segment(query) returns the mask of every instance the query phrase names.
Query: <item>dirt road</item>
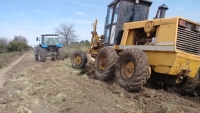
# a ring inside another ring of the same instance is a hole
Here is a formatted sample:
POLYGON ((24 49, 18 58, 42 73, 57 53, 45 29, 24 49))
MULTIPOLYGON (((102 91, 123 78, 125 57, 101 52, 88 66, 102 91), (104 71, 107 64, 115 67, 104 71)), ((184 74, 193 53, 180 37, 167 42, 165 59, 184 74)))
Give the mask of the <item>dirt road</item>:
POLYGON ((10 71, 6 73, 6 81, 3 86, 0 90, 0 113, 167 113, 199 113, 200 107, 200 101, 199 97, 181 97, 177 94, 174 94, 160 90, 150 89, 146 88, 143 92, 137 93, 131 93, 127 92, 116 84, 115 82, 111 82, 107 83, 97 80, 91 78, 84 74, 80 74, 81 70, 76 70, 72 68, 69 59, 67 59, 64 61, 48 61, 44 63, 35 62, 32 52, 25 55, 20 62, 13 67, 10 71))
POLYGON ((0 71, 0 88, 2 88, 5 81, 5 76, 7 72, 8 72, 16 65, 24 58, 25 54, 22 56, 17 60, 11 64, 1 70, 0 71))

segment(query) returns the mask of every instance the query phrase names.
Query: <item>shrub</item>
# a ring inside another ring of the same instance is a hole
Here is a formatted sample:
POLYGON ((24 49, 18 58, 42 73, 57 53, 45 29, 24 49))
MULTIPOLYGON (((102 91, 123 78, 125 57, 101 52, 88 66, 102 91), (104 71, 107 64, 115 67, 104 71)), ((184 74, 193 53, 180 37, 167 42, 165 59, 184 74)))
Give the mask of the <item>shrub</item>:
POLYGON ((8 40, 6 38, 2 37, 0 37, 0 53, 2 53, 7 52, 7 48, 8 40))
POLYGON ((29 47, 25 42, 17 41, 13 41, 9 42, 9 43, 7 47, 8 51, 11 52, 20 52, 25 51, 29 49, 29 47))

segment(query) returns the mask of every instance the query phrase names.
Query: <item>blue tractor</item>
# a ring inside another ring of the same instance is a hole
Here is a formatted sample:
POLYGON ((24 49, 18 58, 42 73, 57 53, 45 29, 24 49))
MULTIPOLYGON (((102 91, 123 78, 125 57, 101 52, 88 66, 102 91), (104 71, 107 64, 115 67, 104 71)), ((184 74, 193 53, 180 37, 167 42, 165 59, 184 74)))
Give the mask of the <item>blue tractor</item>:
POLYGON ((59 44, 59 39, 57 34, 44 34, 43 36, 42 34, 40 40, 37 36, 36 40, 41 42, 40 44, 35 47, 34 52, 35 57, 35 61, 45 62, 47 59, 47 57, 51 57, 52 60, 64 60, 65 56, 65 54, 63 46, 60 42, 59 44))

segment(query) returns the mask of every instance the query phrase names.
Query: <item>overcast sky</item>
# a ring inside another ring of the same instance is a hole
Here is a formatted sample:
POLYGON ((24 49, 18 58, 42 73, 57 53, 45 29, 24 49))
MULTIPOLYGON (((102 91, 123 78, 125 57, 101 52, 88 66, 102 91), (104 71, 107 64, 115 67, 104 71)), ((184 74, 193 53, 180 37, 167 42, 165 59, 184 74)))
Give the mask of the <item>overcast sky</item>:
MULTIPOLYGON (((76 31, 79 36, 79 40, 86 40, 84 39, 90 40, 92 27, 91 24, 97 18, 99 21, 97 30, 99 35, 103 33, 104 27, 104 22, 106 14, 107 6, 113 0, 0 0, 0 37, 5 37, 9 39, 9 40, 13 39, 13 35, 22 35, 28 38, 30 46, 35 46, 38 42, 35 41, 36 37, 38 37, 42 34, 50 34, 55 33, 55 28, 59 26, 60 23, 74 24, 76 31)), ((152 0, 153 3, 150 9, 149 19, 151 19, 155 16, 158 6, 159 6, 165 3, 169 8, 167 12, 166 17, 170 17, 179 16, 198 22, 200 22, 200 0, 152 0)))

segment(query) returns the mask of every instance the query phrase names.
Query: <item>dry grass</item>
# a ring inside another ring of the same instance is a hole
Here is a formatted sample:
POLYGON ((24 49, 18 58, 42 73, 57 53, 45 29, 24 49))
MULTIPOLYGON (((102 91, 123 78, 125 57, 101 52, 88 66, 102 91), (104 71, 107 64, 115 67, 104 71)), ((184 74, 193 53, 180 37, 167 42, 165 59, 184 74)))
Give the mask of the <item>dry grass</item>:
POLYGON ((65 54, 66 58, 71 56, 74 51, 81 50, 84 52, 88 52, 90 44, 89 46, 89 43, 82 43, 84 44, 79 43, 77 44, 73 44, 66 47, 65 48, 65 54))
POLYGON ((0 56, 0 68, 6 67, 8 65, 12 62, 17 58, 23 54, 22 52, 13 52, 9 53, 1 53, 0 56))

